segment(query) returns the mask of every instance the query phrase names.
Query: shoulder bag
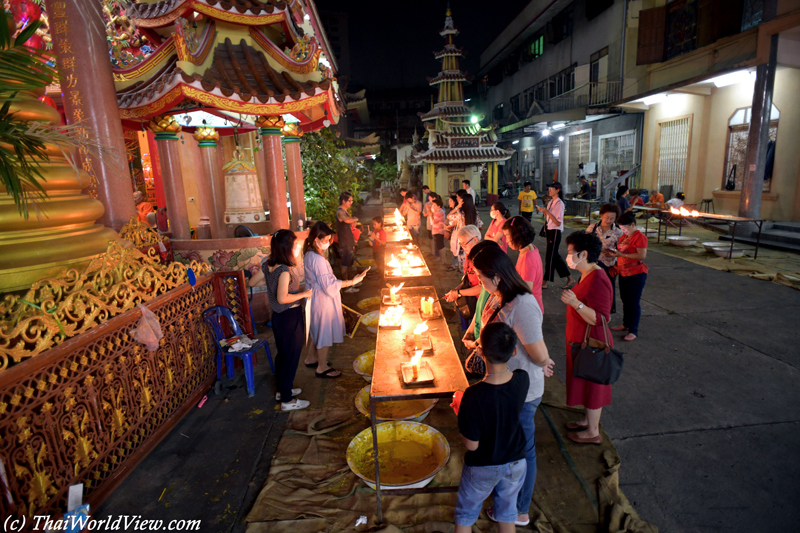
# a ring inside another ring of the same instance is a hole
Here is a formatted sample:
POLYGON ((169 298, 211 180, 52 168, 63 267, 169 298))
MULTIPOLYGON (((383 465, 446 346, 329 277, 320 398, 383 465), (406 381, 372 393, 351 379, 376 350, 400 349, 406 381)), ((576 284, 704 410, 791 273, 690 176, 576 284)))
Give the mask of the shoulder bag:
POLYGON ((587 324, 584 340, 581 344, 572 344, 571 349, 573 376, 601 385, 611 385, 619 379, 622 371, 624 360, 624 354, 610 347, 608 343, 609 331, 605 317, 601 315, 603 329, 605 338, 605 342, 594 339, 590 337, 591 326, 587 324))
MULTIPOLYGON (((484 359, 478 354, 478 350, 476 348, 467 358, 465 362, 465 368, 468 373, 482 377, 486 372, 486 367, 484 359)), ((493 322, 502 308, 504 307, 505 303, 503 303, 492 314, 486 324, 493 322)))
MULTIPOLYGON (((477 306, 477 296, 464 296, 462 295, 457 298, 455 302, 456 311, 466 320, 471 320, 477 306)), ((460 291, 470 287, 467 273, 465 273, 462 278, 462 282, 456 290, 460 291)))

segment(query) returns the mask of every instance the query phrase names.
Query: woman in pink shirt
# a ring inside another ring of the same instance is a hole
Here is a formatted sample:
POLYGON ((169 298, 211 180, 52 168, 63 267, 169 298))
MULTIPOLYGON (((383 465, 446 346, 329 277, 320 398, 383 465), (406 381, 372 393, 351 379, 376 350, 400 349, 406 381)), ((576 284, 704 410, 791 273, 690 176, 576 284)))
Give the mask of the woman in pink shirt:
POLYGON ((490 216, 492 220, 485 234, 485 239, 497 242, 503 251, 507 252, 508 246, 506 238, 503 233, 503 226, 510 214, 508 210, 502 202, 496 202, 492 207, 490 211, 490 216))
POLYGON ((533 243, 536 233, 529 221, 521 216, 515 216, 505 221, 502 230, 505 238, 512 250, 520 251, 516 265, 516 270, 520 276, 528 285, 542 312, 544 312, 542 294, 543 267, 541 257, 538 250, 533 243))

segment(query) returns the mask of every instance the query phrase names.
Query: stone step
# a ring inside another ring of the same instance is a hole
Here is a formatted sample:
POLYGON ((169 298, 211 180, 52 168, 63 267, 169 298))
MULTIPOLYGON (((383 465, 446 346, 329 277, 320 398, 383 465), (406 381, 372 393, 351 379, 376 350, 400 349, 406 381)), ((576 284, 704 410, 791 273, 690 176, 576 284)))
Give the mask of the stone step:
MULTIPOLYGON (((765 248, 787 251, 800 252, 800 243, 796 243, 773 240, 762 233, 762 235, 759 246, 765 248)), ((755 246, 757 241, 756 236, 751 237, 736 237, 734 246, 740 243, 747 244, 755 246)), ((731 235, 720 235, 719 240, 729 242, 731 239, 731 235)))
POLYGON ((800 234, 800 222, 775 222, 770 230, 777 230, 781 231, 792 232, 800 234))
MULTIPOLYGON (((772 229, 762 231, 762 239, 766 239, 772 241, 783 242, 800 245, 800 233, 792 231, 788 231, 772 229)), ((750 234, 753 237, 757 237, 757 231, 750 234)))

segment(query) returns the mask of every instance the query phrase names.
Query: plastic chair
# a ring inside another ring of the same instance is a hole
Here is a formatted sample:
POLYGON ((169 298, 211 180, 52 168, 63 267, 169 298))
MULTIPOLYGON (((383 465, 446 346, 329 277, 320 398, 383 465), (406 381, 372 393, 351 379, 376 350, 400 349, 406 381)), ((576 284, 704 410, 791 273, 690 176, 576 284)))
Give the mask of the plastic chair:
POLYGON ((254 377, 252 355, 259 349, 264 348, 271 370, 275 373, 273 362, 268 342, 264 339, 258 340, 249 350, 241 352, 231 352, 229 347, 220 347, 220 341, 226 340, 223 327, 223 318, 227 320, 234 335, 242 335, 243 331, 235 319, 230 309, 224 306, 213 306, 202 313, 203 319, 212 331, 217 349, 216 361, 217 365, 217 379, 221 381, 221 367, 223 353, 226 358, 227 378, 232 379, 234 374, 233 357, 240 357, 244 365, 248 397, 254 396, 254 377))

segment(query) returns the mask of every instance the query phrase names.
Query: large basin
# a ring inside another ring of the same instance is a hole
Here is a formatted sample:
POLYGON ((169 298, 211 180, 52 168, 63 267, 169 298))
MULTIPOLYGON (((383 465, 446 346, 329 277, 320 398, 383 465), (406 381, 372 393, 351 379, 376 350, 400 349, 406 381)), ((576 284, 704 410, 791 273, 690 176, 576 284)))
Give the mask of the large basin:
MULTIPOLYGON (((393 421, 377 424, 377 430, 382 490, 420 488, 426 486, 447 463, 450 456, 450 448, 446 439, 439 431, 427 425, 410 421, 393 421)), ((350 469, 370 487, 375 489, 375 470, 372 432, 370 427, 356 435, 348 446, 346 453, 347 462, 350 469)))
POLYGON ((714 252, 717 256, 729 259, 742 257, 744 253, 744 249, 734 248, 731 252, 730 245, 723 247, 714 249, 714 252))
POLYGON ((668 240, 670 244, 680 247, 691 247, 696 243, 698 239, 696 238, 684 236, 669 236, 668 240))
POLYGON ((363 353, 356 357, 353 363, 354 371, 366 381, 371 383, 374 364, 375 351, 374 349, 363 353))
MULTIPOLYGON (((378 421, 401 420, 410 420, 416 422, 420 422, 426 418, 430 411, 437 403, 438 399, 417 399, 413 400, 399 401, 378 402, 376 405, 376 416, 378 421)), ((369 418, 370 414, 369 409, 370 386, 368 385, 360 390, 355 399, 356 408, 365 416, 369 418)))

